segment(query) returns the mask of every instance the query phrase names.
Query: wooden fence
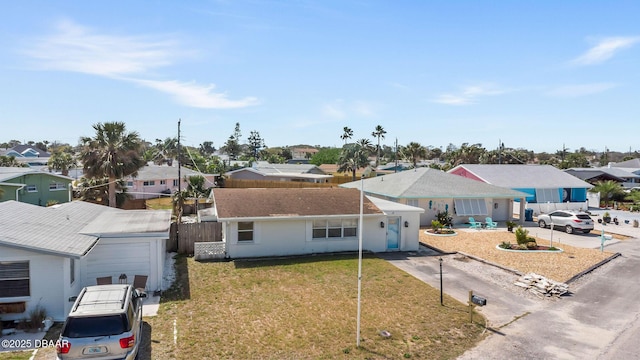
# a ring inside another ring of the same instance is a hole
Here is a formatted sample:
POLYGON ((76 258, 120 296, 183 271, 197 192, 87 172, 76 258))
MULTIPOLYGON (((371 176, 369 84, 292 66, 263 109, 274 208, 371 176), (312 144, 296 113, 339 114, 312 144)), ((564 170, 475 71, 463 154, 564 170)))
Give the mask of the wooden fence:
POLYGON ((222 242, 222 224, 217 222, 202 222, 200 223, 193 223, 181 224, 171 223, 170 238, 166 249, 171 252, 176 251, 180 254, 190 255, 194 255, 194 242, 222 242))

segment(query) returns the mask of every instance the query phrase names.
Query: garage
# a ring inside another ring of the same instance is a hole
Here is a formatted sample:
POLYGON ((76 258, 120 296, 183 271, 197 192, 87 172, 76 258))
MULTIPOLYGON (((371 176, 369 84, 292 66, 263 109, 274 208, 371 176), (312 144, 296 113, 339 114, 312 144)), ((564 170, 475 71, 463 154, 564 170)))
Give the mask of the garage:
POLYGON ((150 275, 151 256, 150 252, 151 244, 148 242, 112 242, 107 239, 103 243, 102 238, 95 247, 91 251, 86 258, 86 284, 95 283, 96 277, 111 276, 116 283, 120 274, 126 274, 129 283, 133 280, 134 275, 150 275))

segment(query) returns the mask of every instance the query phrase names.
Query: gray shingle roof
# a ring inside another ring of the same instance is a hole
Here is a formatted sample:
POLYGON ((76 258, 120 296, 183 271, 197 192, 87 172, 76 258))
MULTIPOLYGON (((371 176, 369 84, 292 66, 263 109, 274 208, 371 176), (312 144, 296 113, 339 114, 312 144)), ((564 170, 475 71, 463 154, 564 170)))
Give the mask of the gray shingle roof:
POLYGON ((511 189, 518 188, 522 189, 527 188, 545 189, 546 188, 592 188, 592 185, 550 165, 531 165, 493 164, 463 164, 452 169, 448 172, 453 172, 461 168, 465 169, 472 174, 490 184, 511 189))
MULTIPOLYGON (((395 198, 512 198, 527 197, 525 193, 484 183, 430 168, 418 168, 416 169, 365 179, 364 186, 365 193, 395 198)), ((360 188, 360 180, 339 185, 342 187, 360 188)))
POLYGON ((171 217, 171 210, 126 210, 128 211, 104 212, 98 216, 95 220, 88 224, 80 230, 80 233, 98 235, 101 237, 112 237, 121 234, 164 234, 169 232, 171 217), (118 227, 113 225, 118 223, 118 227))
POLYGON ((12 179, 28 174, 38 174, 47 175, 58 178, 67 180, 72 181, 73 179, 69 177, 57 174, 42 171, 27 167, 0 167, 0 182, 8 182, 12 179))
MULTIPOLYGON (((176 166, 159 165, 151 164, 152 165, 147 165, 142 168, 138 170, 138 175, 134 179, 144 181, 153 180, 174 179, 178 179, 178 167, 176 166)), ((185 167, 180 167, 180 172, 181 177, 185 177, 197 175, 214 175, 212 174, 203 174, 185 167)))

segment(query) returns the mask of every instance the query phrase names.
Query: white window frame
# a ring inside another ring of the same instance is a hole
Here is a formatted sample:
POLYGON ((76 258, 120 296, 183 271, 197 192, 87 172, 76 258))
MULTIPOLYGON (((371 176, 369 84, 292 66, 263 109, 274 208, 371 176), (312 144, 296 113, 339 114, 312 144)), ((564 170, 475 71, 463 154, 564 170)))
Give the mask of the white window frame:
POLYGON ((27 185, 25 188, 26 191, 31 193, 38 192, 37 187, 36 185, 27 185))
POLYGON ((454 199, 455 209, 456 215, 460 216, 489 215, 485 200, 486 199, 454 199))
POLYGON ((160 180, 160 185, 166 185, 166 180, 160 180))
POLYGON ((173 186, 175 187, 179 185, 179 180, 177 179, 173 179, 173 186))
POLYGON ((151 180, 147 181, 144 181, 143 184, 144 187, 155 186, 155 180, 151 180))
POLYGON ((419 199, 407 199, 407 205, 417 207, 419 207, 419 199))
POLYGON ((249 242, 253 242, 255 239, 254 235, 255 235, 254 229, 255 225, 254 222, 247 221, 245 222, 238 222, 237 226, 238 228, 237 233, 238 231, 238 242, 243 242, 241 243, 249 242))
POLYGON ((67 187, 64 185, 66 184, 54 182, 49 184, 49 190, 52 191, 56 191, 67 190, 67 187))
POLYGON ((312 224, 312 239, 315 240, 340 239, 357 237, 358 231, 358 219, 354 218, 346 218, 344 219, 322 219, 314 220, 312 224))
POLYGON ((28 297, 31 295, 30 290, 30 265, 28 260, 23 261, 0 261, 0 298, 17 298, 28 297), (27 290, 26 294, 10 295, 12 290, 9 284, 4 282, 20 281, 27 281, 27 290))

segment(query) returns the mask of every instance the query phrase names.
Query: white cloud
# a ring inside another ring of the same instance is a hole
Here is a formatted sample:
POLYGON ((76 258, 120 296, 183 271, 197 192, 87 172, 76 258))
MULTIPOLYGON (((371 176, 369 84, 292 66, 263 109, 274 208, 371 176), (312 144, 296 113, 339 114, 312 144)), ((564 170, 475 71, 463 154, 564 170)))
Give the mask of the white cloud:
POLYGON ((76 24, 70 21, 63 21, 58 24, 53 34, 32 40, 24 52, 36 61, 36 66, 40 69, 83 73, 110 78, 116 80, 132 82, 170 95, 179 103, 186 106, 201 108, 238 108, 257 105, 259 101, 253 97, 236 100, 229 100, 226 94, 213 92, 214 85, 199 85, 193 82, 183 82, 176 80, 165 80, 145 79, 141 77, 148 77, 151 70, 173 65, 177 59, 177 54, 183 55, 191 53, 179 48, 177 40, 170 37, 130 36, 96 34, 90 29, 76 24))
POLYGON ((334 119, 342 119, 346 117, 346 113, 342 105, 342 101, 337 101, 331 104, 325 104, 322 109, 322 114, 327 117, 334 119))
POLYGON ((198 108, 215 108, 219 109, 240 108, 256 105, 260 103, 256 97, 248 97, 238 100, 229 100, 226 94, 212 92, 216 85, 212 84, 205 86, 194 83, 188 83, 176 81, 161 81, 134 79, 126 79, 140 85, 154 89, 171 95, 177 102, 187 106, 198 108))
POLYGON ((591 84, 565 85, 554 88, 546 93, 548 95, 558 97, 578 97, 590 95, 603 92, 618 86, 617 84, 611 83, 595 83, 591 84))
POLYGON ((590 65, 603 63, 611 58, 619 51, 623 49, 628 48, 639 42, 640 42, 640 37, 614 37, 602 39, 594 46, 582 55, 572 60, 571 63, 578 65, 590 65))
POLYGON ((459 106, 472 104, 476 102, 477 98, 487 96, 493 96, 505 93, 507 90, 498 88, 498 87, 492 84, 485 84, 483 85, 476 85, 463 87, 460 92, 453 94, 442 94, 431 100, 434 102, 449 105, 455 105, 459 106))

